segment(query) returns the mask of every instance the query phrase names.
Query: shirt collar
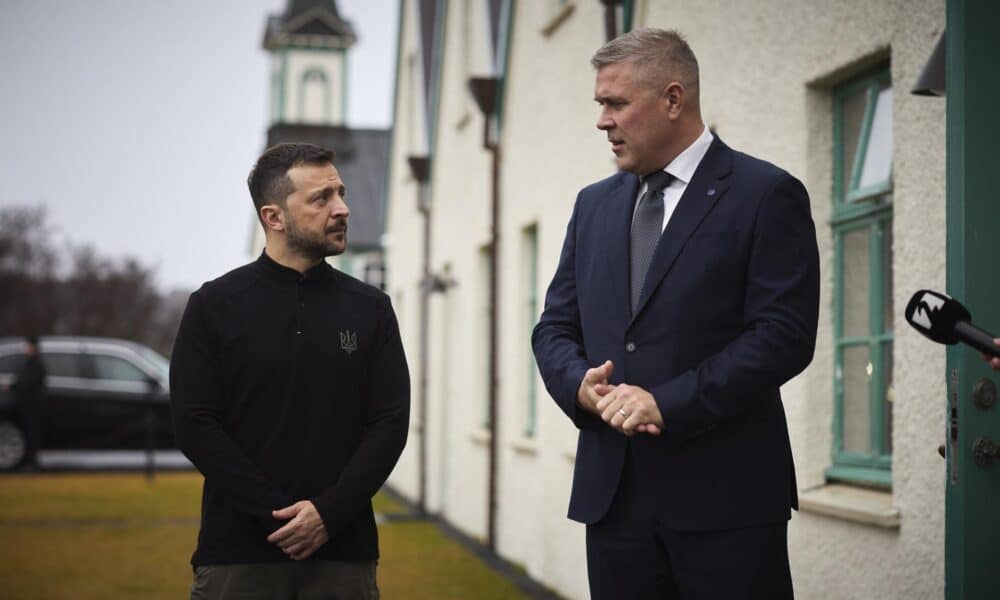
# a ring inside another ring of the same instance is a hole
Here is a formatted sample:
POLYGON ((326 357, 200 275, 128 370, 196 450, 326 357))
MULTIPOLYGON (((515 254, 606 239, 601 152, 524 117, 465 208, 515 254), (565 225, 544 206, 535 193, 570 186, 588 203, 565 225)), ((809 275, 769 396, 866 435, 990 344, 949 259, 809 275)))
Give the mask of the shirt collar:
POLYGON ((703 125, 703 131, 697 139, 669 163, 664 169, 669 174, 686 185, 690 182, 698 166, 707 152, 714 138, 708 127, 703 125))
POLYGON ((332 274, 333 269, 325 260, 303 273, 280 264, 267 255, 266 250, 264 250, 256 262, 261 271, 269 277, 278 281, 296 283, 300 281, 315 280, 329 278, 332 274))

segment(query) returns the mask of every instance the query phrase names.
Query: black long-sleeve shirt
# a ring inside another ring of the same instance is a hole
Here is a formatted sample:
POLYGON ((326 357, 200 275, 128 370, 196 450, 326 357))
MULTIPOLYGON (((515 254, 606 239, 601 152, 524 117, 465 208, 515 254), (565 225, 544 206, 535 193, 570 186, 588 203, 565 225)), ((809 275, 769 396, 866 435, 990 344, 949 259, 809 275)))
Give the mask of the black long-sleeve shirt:
POLYGON ((206 284, 190 296, 174 346, 169 377, 177 445, 205 476, 198 546, 192 558, 192 565, 273 562, 292 560, 265 538, 282 524, 271 517, 271 511, 301 500, 313 501, 331 538, 310 558, 366 562, 378 558, 377 532, 370 500, 387 478, 406 442, 409 412, 409 375, 394 313, 387 295, 321 263, 303 274, 275 263, 265 253, 257 260, 206 284))

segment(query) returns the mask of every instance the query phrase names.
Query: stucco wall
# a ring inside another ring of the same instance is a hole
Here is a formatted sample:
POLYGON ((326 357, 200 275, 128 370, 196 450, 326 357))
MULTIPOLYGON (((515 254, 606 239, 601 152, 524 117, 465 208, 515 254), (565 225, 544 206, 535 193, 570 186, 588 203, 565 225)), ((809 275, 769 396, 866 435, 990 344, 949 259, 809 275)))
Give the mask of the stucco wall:
MULTIPOLYGON (((915 97, 908 93, 944 26, 943 1, 869 2, 765 1, 638 1, 635 24, 681 29, 700 59, 703 117, 730 146, 776 163, 804 181, 810 192, 823 269, 819 339, 813 365, 783 388, 800 489, 820 487, 831 461, 833 400, 831 181, 832 177, 832 87, 877 62, 890 59, 893 85, 894 193, 894 457, 891 502, 901 512, 901 527, 886 529, 800 512, 792 519, 788 541, 798 598, 939 598, 943 594, 944 464, 936 452, 944 426, 944 353, 903 326, 902 309, 916 288, 944 288, 944 100, 915 97)), ((604 134, 597 130, 590 56, 604 41, 602 4, 580 0, 566 20, 548 35, 541 33, 556 12, 550 2, 516 2, 502 118, 500 379, 498 552, 567 597, 587 597, 583 527, 566 519, 576 433, 538 382, 537 432, 530 440, 523 436, 526 401, 524 358, 529 349, 524 320, 523 228, 538 227, 539 289, 543 294, 556 264, 575 195, 580 188, 615 171, 604 134)), ((486 534, 486 446, 479 427, 487 390, 483 375, 481 247, 488 242, 490 156, 482 150, 482 121, 464 83, 484 62, 469 55, 470 28, 482 22, 465 10, 481 3, 450 1, 439 110, 433 148, 434 270, 448 268, 458 285, 432 299, 429 432, 429 507, 470 535, 486 534)), ((399 76, 389 218, 389 290, 395 294, 412 369, 416 374, 420 219, 415 210, 416 186, 408 178, 402 141, 411 138, 414 87, 399 76)), ((415 435, 389 482, 415 498, 417 440, 415 435)), ((406 2, 402 55, 416 47, 412 2, 406 2)))

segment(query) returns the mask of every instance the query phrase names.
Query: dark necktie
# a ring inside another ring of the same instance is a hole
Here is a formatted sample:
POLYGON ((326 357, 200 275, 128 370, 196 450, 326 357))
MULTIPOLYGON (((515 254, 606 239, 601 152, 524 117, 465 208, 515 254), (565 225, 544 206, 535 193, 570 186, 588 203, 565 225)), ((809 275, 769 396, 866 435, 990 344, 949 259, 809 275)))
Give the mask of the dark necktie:
POLYGON ((636 311, 643 285, 652 257, 663 231, 664 204, 662 198, 662 190, 667 187, 672 179, 671 175, 661 170, 646 177, 647 190, 640 199, 632 224, 630 240, 630 272, 631 302, 632 314, 636 311))

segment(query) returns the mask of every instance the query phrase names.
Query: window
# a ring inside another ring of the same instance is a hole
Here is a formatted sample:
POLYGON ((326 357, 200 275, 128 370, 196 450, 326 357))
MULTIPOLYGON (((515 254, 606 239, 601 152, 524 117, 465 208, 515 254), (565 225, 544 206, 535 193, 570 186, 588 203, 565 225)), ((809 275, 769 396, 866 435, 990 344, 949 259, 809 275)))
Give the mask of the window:
POLYGON ((93 365, 96 378, 105 380, 126 381, 145 381, 150 378, 140 369, 127 360, 113 356, 96 354, 92 356, 93 365))
POLYGON ((43 351, 41 355, 43 364, 49 377, 80 377, 80 366, 79 355, 70 353, 51 353, 43 351))
MULTIPOLYGON (((521 287, 524 295, 523 304, 524 308, 525 340, 530 340, 534 326, 539 316, 538 287, 538 244, 537 225, 532 224, 522 230, 523 266, 522 271, 524 282, 521 287)), ((525 350, 526 359, 525 361, 526 401, 524 425, 524 435, 530 438, 536 435, 537 419, 538 373, 533 353, 529 345, 525 350)))
POLYGON ((886 487, 891 484, 893 319, 892 188, 892 90, 888 64, 834 89, 833 121, 834 125, 833 187, 834 207, 831 223, 834 242, 834 442, 832 466, 827 470, 827 478, 886 487))
POLYGON ((0 356, 0 373, 5 374, 14 374, 18 372, 22 365, 26 357, 23 353, 14 353, 0 356))
POLYGON ((331 117, 330 105, 331 101, 331 95, 326 74, 320 68, 314 67, 305 71, 302 76, 299 99, 300 118, 303 122, 314 123, 322 123, 328 121, 331 117))

